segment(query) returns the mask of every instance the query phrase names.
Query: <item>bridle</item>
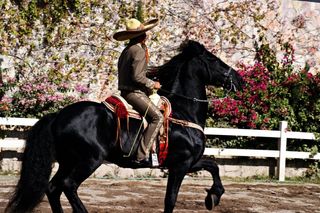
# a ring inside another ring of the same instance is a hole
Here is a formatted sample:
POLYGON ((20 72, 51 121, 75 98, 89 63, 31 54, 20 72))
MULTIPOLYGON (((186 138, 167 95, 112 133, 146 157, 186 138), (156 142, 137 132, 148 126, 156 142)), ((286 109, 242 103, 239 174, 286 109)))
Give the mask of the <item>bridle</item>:
POLYGON ((234 83, 233 84, 233 80, 230 75, 231 73, 232 68, 230 67, 226 73, 224 73, 225 78, 224 79, 223 87, 226 88, 225 86, 227 81, 229 80, 230 84, 230 86, 228 90, 227 88, 227 93, 225 94, 227 94, 232 90, 237 91, 237 89, 234 83))

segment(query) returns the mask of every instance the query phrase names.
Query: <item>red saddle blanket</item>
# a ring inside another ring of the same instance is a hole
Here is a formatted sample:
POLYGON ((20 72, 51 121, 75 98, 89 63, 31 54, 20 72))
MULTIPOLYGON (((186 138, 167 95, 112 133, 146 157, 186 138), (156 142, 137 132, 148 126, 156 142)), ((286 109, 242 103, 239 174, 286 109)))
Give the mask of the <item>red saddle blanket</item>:
POLYGON ((108 97, 105 101, 110 104, 114 107, 114 112, 117 116, 118 117, 122 119, 123 118, 127 118, 128 114, 128 111, 126 107, 122 101, 117 98, 113 96, 109 96, 111 97, 108 97))

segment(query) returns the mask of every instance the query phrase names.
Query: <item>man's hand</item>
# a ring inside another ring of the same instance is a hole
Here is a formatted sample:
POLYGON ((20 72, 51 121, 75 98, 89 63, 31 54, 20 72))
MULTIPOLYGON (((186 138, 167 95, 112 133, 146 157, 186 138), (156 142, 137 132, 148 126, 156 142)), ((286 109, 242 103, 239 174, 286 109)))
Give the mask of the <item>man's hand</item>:
POLYGON ((160 89, 161 88, 161 84, 159 82, 155 81, 154 84, 154 89, 160 89))

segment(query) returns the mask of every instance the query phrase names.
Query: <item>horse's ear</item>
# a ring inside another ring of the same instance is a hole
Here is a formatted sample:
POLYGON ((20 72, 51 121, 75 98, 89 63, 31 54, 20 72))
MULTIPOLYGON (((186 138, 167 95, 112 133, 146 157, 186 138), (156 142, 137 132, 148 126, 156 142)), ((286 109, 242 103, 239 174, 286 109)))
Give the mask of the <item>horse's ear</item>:
POLYGON ((191 58, 195 56, 202 55, 205 50, 204 46, 198 42, 193 40, 186 39, 185 42, 184 40, 180 46, 180 49, 183 55, 186 56, 188 57, 186 58, 191 58))
POLYGON ((180 44, 180 45, 178 49, 178 50, 182 52, 182 51, 186 49, 188 45, 190 40, 187 38, 180 44))

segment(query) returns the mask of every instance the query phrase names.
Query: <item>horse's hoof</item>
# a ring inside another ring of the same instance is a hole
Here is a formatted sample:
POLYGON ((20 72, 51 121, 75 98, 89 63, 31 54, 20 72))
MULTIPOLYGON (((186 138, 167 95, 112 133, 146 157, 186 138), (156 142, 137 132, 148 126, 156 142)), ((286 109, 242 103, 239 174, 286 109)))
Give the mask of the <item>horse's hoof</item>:
POLYGON ((214 194, 208 194, 205 199, 205 205, 208 210, 212 210, 217 204, 218 206, 219 201, 218 197, 214 194))

